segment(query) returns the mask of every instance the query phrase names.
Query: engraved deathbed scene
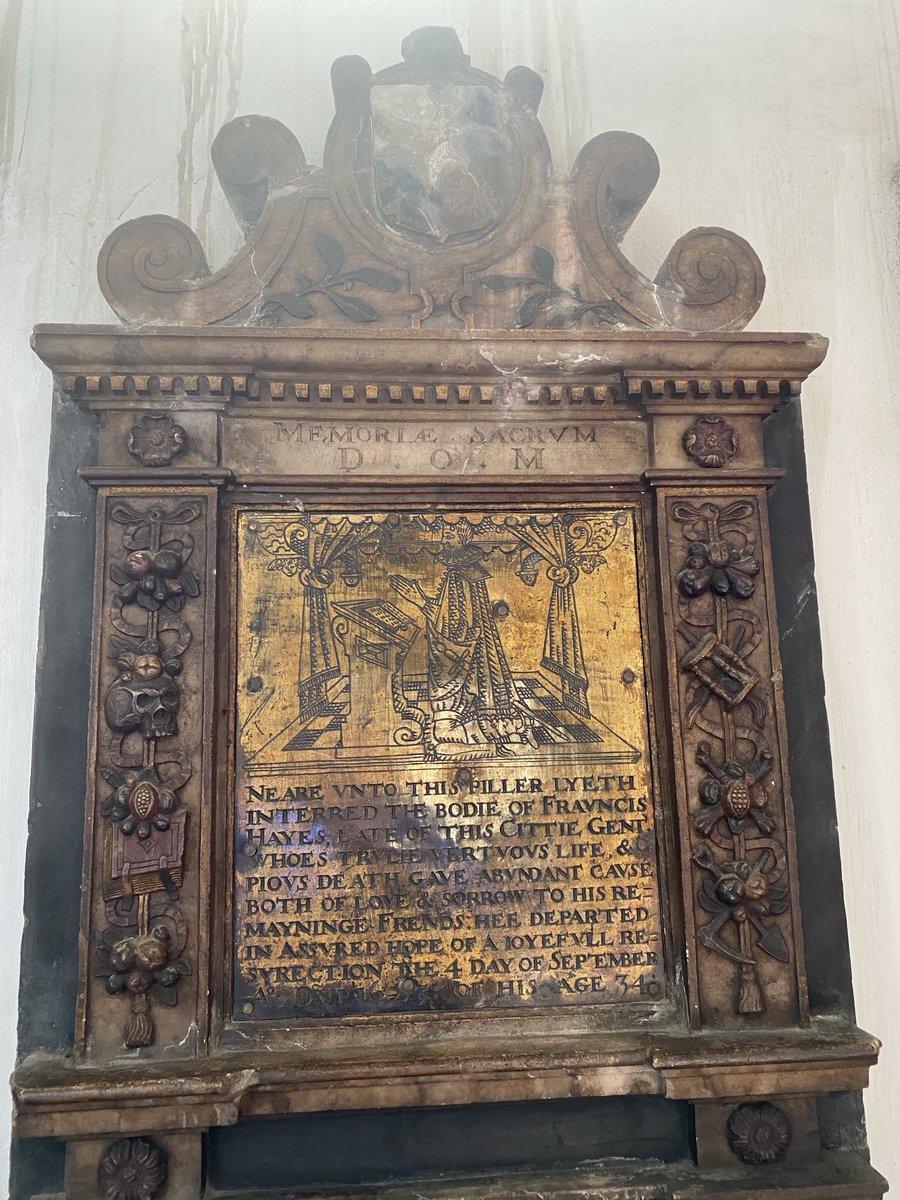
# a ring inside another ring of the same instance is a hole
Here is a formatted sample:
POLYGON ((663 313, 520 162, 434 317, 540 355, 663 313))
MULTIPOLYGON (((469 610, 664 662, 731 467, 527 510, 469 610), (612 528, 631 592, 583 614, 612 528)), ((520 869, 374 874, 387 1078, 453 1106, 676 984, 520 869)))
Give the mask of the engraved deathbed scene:
POLYGON ((361 1012, 658 999, 663 991, 635 511, 626 505, 501 511, 310 512, 259 510, 238 518, 237 759, 235 777, 235 1014, 238 1018, 343 1015, 361 1012))

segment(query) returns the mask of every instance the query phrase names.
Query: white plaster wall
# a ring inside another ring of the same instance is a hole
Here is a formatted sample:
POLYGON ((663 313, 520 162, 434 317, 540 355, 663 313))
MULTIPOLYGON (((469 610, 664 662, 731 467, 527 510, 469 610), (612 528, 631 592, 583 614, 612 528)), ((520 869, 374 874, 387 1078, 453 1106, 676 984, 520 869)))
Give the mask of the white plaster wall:
MULTIPOLYGON (((604 129, 626 129, 646 135, 662 161, 661 183, 629 235, 625 250, 651 276, 676 237, 694 225, 723 224, 748 237, 766 264, 769 291, 754 328, 821 331, 833 340, 829 358, 805 391, 804 406, 827 686, 859 1022, 888 1041, 867 1100, 873 1161, 888 1176, 900 1180, 900 1024, 895 1017, 900 986, 900 824, 897 817, 900 741, 897 517, 900 512, 900 324, 898 228, 900 41, 897 6, 885 0, 477 0, 131 0, 6 0, 0 28, 0 138, 3 192, 0 237, 0 537, 0 675, 5 690, 0 719, 0 900, 5 944, 0 963, 0 1078, 13 1065, 18 955, 50 393, 50 378, 28 349, 35 321, 112 321, 95 281, 95 259, 106 233, 126 219, 150 212, 174 213, 198 229, 214 266, 226 258, 238 235, 210 168, 208 146, 218 127, 239 112, 277 116, 296 132, 311 162, 319 162, 331 111, 329 64, 342 53, 363 53, 377 70, 398 60, 401 36, 423 24, 454 24, 476 65, 500 75, 520 61, 543 72, 547 84, 542 113, 558 170, 566 170, 585 140, 604 129)), ((8 1101, 0 1090, 0 1130, 8 1126, 8 1101)))

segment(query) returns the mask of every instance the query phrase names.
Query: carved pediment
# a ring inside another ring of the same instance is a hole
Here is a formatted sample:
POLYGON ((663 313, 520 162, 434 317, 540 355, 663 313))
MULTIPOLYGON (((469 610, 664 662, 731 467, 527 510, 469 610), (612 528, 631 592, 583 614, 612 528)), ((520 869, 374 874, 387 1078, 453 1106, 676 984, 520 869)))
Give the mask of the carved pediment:
POLYGON ((101 290, 126 324, 282 326, 299 330, 383 328, 622 330, 626 329, 735 330, 744 327, 760 305, 765 283, 761 262, 744 238, 720 228, 695 228, 677 241, 652 281, 623 255, 619 243, 657 184, 660 166, 651 145, 634 133, 602 133, 584 145, 567 179, 554 179, 547 141, 537 115, 543 84, 536 72, 518 65, 500 79, 472 67, 453 29, 425 27, 404 39, 401 63, 374 74, 360 56, 340 57, 331 68, 335 108, 321 170, 310 167, 296 138, 281 122, 261 116, 239 117, 221 128, 210 150, 215 170, 247 242, 221 270, 211 273, 195 232, 176 218, 156 214, 127 222, 111 233, 100 253, 98 267, 101 290))

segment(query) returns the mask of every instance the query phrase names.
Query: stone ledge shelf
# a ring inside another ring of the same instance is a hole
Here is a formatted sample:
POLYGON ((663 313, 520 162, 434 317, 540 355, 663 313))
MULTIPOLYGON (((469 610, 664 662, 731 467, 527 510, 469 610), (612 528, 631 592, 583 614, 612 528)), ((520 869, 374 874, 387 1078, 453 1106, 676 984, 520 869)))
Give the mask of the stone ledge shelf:
POLYGON ((658 1094, 674 1100, 725 1101, 737 1097, 821 1093, 866 1087, 869 1069, 877 1060, 879 1041, 851 1025, 831 1019, 815 1019, 809 1029, 681 1035, 601 1033, 542 1040, 540 1065, 522 1040, 429 1042, 427 1052, 418 1042, 327 1053, 288 1047, 216 1054, 205 1061, 185 1060, 145 1063, 137 1073, 131 1060, 97 1066, 37 1055, 19 1066, 14 1079, 17 1133, 21 1136, 102 1135, 230 1125, 241 1119, 319 1111, 597 1096, 658 1094))

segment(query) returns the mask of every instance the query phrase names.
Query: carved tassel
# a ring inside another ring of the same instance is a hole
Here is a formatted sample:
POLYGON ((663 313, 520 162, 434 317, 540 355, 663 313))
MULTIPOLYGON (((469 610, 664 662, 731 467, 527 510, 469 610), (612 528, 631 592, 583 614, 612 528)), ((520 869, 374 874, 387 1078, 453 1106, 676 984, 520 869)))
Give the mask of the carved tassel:
POLYGON ((738 1013, 743 1014, 757 1014, 765 1011, 765 1005, 761 986, 756 968, 746 964, 740 966, 740 984, 738 1006, 738 1013))
POLYGON ((149 999, 143 994, 134 994, 131 1000, 131 1012, 125 1028, 124 1037, 124 1046, 129 1049, 145 1047, 153 1044, 155 1032, 149 999))

